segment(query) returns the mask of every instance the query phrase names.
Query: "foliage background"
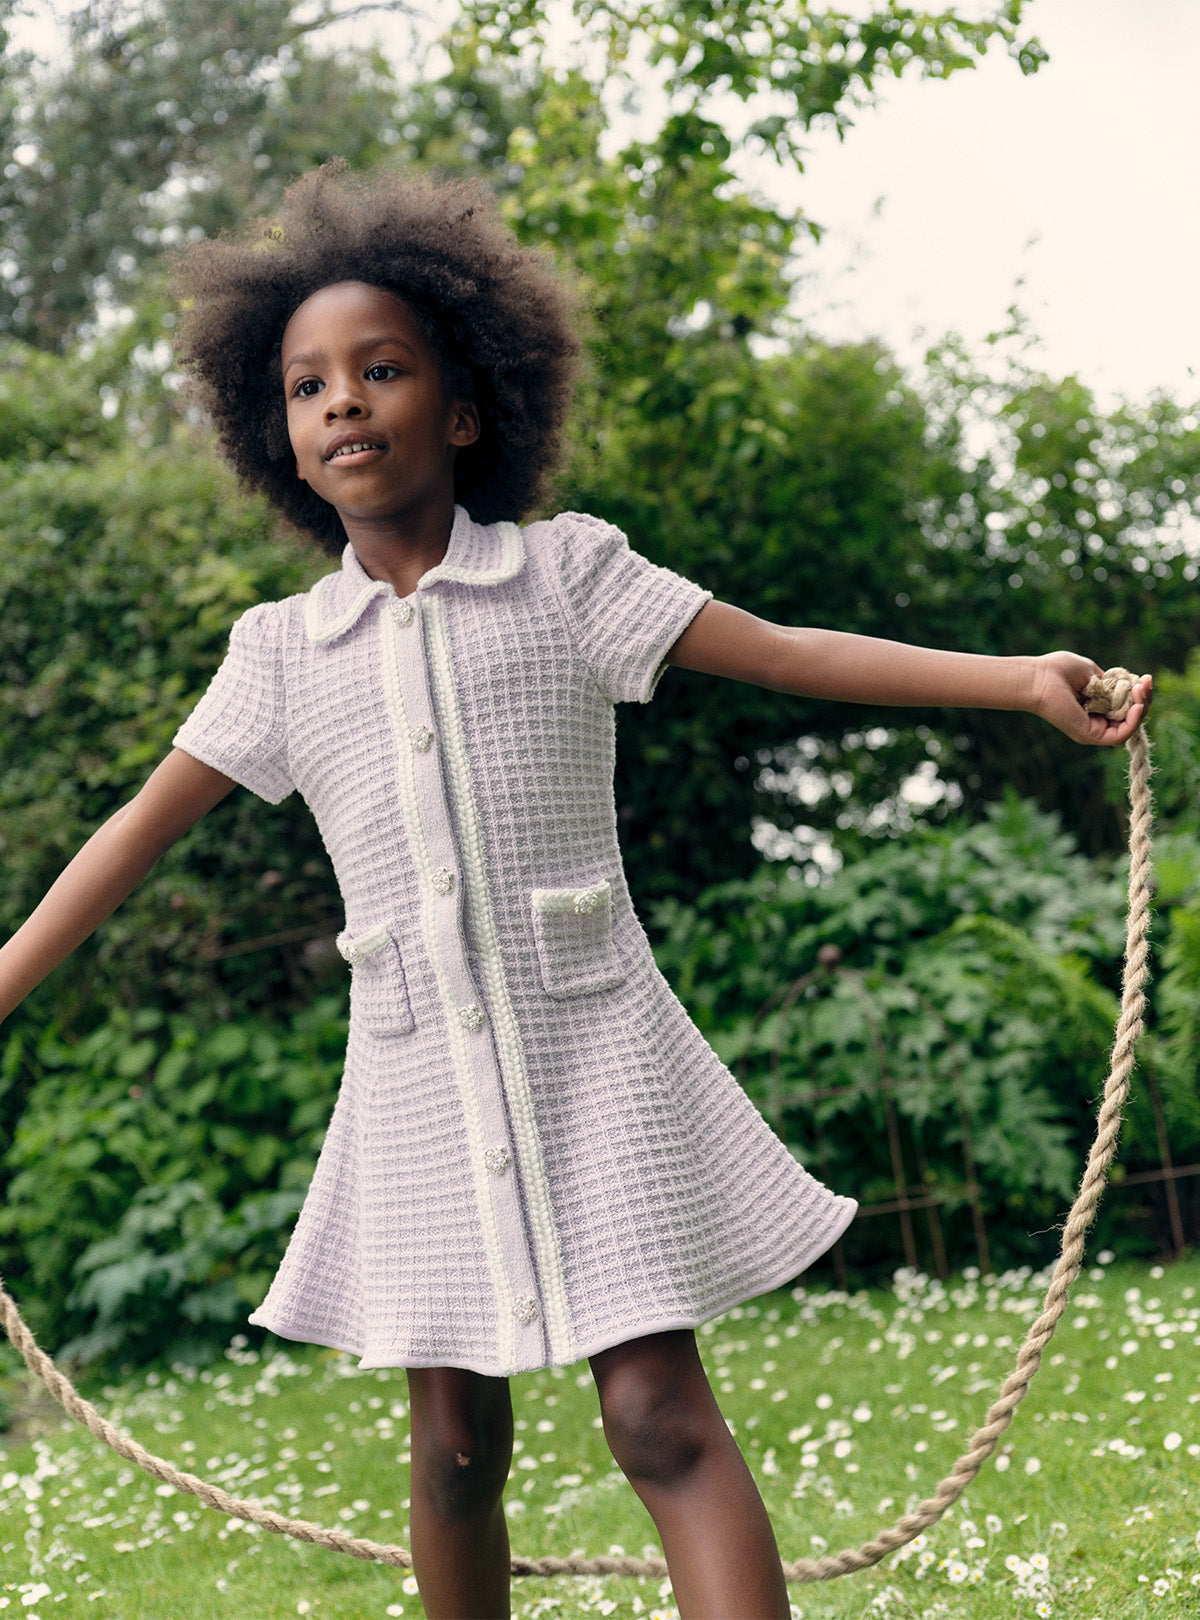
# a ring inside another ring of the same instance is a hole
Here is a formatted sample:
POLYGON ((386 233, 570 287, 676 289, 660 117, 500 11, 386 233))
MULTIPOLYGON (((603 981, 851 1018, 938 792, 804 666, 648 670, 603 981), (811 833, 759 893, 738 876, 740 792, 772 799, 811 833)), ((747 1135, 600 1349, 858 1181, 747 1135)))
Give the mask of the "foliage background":
MULTIPOLYGON (((737 179, 738 152, 753 146, 795 163, 815 121, 848 121, 891 74, 964 72, 990 45, 1033 72, 1043 58, 1017 0, 965 17, 886 3, 857 18, 797 0, 658 7, 576 0, 581 45, 572 66, 547 67, 543 7, 478 0, 460 6, 436 71, 402 78, 376 51, 325 47, 326 8, 185 0, 93 0, 74 13, 66 59, 41 65, 6 47, 0 70, 0 928, 14 929, 73 850, 142 780, 220 660, 230 622, 250 603, 303 589, 323 568, 220 470, 171 368, 166 257, 186 240, 274 207, 287 180, 331 156, 484 175, 518 235, 550 249, 586 296, 590 359, 559 499, 622 524, 640 549, 761 615, 1002 654, 1075 643, 1107 662, 1165 671, 1155 718, 1165 826, 1152 1074, 1168 1109, 1177 1163, 1200 1160, 1200 830, 1195 819, 1200 667, 1193 659, 1200 431, 1195 403, 1160 397, 1102 405, 1080 378, 1047 376, 1019 310, 981 354, 948 337, 908 374, 878 345, 832 345, 788 317, 794 275, 819 264, 819 224, 779 212, 737 179), (615 90, 658 81, 666 113, 652 138, 623 138, 615 90), (744 132, 730 134, 729 95, 745 102, 744 132)), ((621 716, 617 809, 632 885, 681 995, 788 1139, 841 1185, 871 1197, 884 1186, 871 1029, 884 1043, 916 1173, 952 1200, 962 1194, 961 1089, 977 1128, 984 1199, 1002 1255, 1031 1254, 1068 1196, 1107 1039, 1119 949, 1121 788, 1104 761, 1017 715, 887 712, 812 703, 675 673, 651 707, 621 716), (831 942, 841 965, 767 1017, 831 942), (802 1107, 810 1087, 839 1093, 802 1107)), ((303 806, 266 807, 236 793, 166 858, 123 910, 6 1025, 0 1072, 0 1267, 38 1306, 44 1331, 83 1354, 155 1354, 174 1334, 226 1333, 280 1252, 334 1089, 344 980, 330 941, 341 920, 327 860, 303 806)), ((1127 1197, 1107 1239, 1132 1253, 1163 1244, 1163 1208, 1145 1191, 1127 1197)), ((1141 1100, 1130 1124, 1131 1165, 1157 1163, 1154 1123, 1141 1100)), ((869 1268, 888 1247, 882 1222, 860 1228, 850 1259, 869 1268)), ((1200 1220, 1193 1181, 1179 1183, 1191 1232, 1200 1220)))

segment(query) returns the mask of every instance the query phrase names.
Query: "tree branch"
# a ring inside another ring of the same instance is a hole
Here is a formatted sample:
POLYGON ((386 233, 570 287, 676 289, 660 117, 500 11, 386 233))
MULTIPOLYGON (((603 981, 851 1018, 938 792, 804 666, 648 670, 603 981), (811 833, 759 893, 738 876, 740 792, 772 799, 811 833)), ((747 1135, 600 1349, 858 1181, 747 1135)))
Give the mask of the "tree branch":
POLYGON ((407 4, 402 0, 365 0, 341 10, 327 0, 310 20, 293 19, 285 36, 289 40, 318 32, 328 27, 368 14, 384 12, 397 13, 415 20, 421 13, 420 8, 407 4))

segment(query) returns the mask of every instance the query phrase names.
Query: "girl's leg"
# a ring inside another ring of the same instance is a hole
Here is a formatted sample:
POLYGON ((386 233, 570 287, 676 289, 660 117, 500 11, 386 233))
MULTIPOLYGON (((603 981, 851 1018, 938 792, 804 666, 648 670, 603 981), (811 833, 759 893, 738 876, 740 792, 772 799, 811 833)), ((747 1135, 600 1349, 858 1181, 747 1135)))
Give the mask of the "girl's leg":
POLYGON ((599 1394, 606 1438, 615 1458, 652 1517, 661 1539, 682 1620, 788 1620, 790 1608, 779 1555, 763 1503, 750 1473, 716 1405, 690 1330, 652 1335, 602 1352, 590 1360, 599 1394))
POLYGON ((412 1436, 410 1531, 415 1573, 428 1620, 506 1620, 509 1615, 509 1547, 502 1495, 511 1464, 513 1436, 512 1406, 507 1381, 453 1368, 408 1369, 412 1436))

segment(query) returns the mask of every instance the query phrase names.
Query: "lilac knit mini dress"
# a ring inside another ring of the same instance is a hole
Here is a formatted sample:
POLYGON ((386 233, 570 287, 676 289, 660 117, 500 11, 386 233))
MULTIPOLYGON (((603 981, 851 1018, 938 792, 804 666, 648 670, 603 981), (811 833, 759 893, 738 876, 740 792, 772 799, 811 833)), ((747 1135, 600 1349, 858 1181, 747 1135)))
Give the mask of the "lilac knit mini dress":
POLYGON ((857 1207, 815 1181, 778 1141, 700 1035, 657 970, 622 877, 613 804, 614 704, 649 700, 669 650, 708 594, 633 553, 617 529, 573 513, 527 527, 478 525, 459 507, 446 557, 406 599, 369 577, 348 546, 341 567, 304 595, 251 608, 234 627, 227 657, 175 744, 273 803, 297 789, 314 812, 344 899, 347 926, 337 942, 351 969, 351 1020, 345 1073, 318 1165, 280 1270, 253 1321, 285 1337, 351 1350, 366 1367, 453 1365, 496 1376, 575 1360, 642 1334, 697 1324, 796 1275, 840 1236, 857 1207))

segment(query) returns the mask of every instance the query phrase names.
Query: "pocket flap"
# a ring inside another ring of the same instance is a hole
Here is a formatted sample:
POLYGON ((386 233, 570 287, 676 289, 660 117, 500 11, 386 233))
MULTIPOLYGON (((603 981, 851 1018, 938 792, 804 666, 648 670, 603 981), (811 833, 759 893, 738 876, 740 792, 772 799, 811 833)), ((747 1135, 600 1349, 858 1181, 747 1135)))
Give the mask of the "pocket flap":
POLYGON ((534 910, 545 913, 572 913, 579 916, 591 915, 601 910, 611 908, 611 885, 608 880, 601 880, 586 887, 575 889, 533 889, 531 898, 534 910))
POLYGON ((348 931, 344 931, 336 938, 336 947, 346 962, 352 966, 386 950, 389 945, 395 943, 387 926, 382 924, 367 932, 352 938, 348 931))
POLYGON ((351 967, 351 1006, 352 1024, 357 1018, 374 1034, 388 1036, 406 1034, 414 1028, 414 1024, 403 966, 395 935, 387 925, 382 924, 354 937, 346 930, 336 939, 337 949, 351 967))

